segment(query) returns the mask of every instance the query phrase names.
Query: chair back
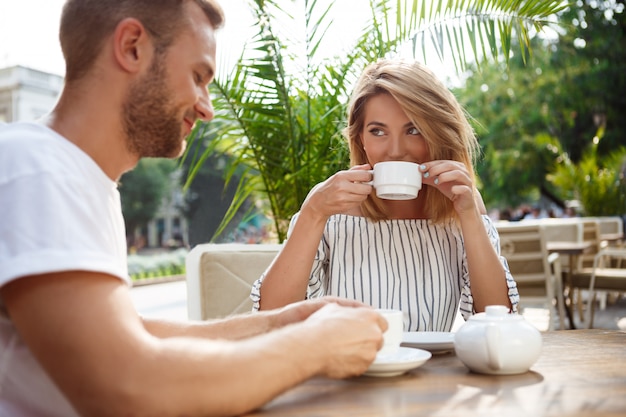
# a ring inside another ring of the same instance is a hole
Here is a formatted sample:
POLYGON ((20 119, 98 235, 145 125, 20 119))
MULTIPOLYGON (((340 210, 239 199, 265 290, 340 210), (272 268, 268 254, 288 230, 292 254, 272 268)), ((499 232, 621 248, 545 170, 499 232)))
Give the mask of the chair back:
MULTIPOLYGON (((560 242, 580 242, 583 237, 583 226, 578 218, 557 219, 543 219, 539 224, 544 225, 544 236, 546 243, 555 241, 560 242)), ((561 269, 566 271, 569 270, 570 262, 570 255, 560 254, 561 269)))
POLYGON ((598 219, 589 217, 581 218, 582 226, 582 241, 589 242, 591 243, 591 247, 578 257, 578 268, 592 268, 594 263, 594 259, 601 249, 601 244, 600 225, 598 219))
MULTIPOLYGON (((559 262, 554 263, 555 272, 549 260, 549 254, 546 247, 545 226, 537 223, 529 224, 502 224, 497 226, 501 244, 501 253, 506 259, 511 273, 516 281, 520 298, 520 311, 524 314, 524 309, 537 305, 549 311, 547 328, 552 329, 554 325, 554 318, 555 310, 554 306, 556 281, 555 277, 557 272, 560 276, 560 266, 559 262)), ((558 261, 558 255, 554 254, 554 260, 558 261)))
POLYGON ((283 246, 279 244, 201 244, 193 248, 186 257, 186 273, 188 300, 188 315, 190 320, 204 320, 224 317, 234 314, 250 312, 252 308, 250 293, 254 281, 260 277, 270 264, 283 246))
POLYGON ((603 216, 601 217, 597 217, 598 223, 599 221, 600 233, 601 235, 606 234, 623 234, 624 230, 623 229, 623 221, 621 217, 617 216, 603 216))
POLYGON ((582 237, 582 224, 576 219, 545 219, 545 221, 538 224, 544 225, 545 230, 544 235, 547 242, 552 241, 569 241, 573 242, 580 241, 582 237))

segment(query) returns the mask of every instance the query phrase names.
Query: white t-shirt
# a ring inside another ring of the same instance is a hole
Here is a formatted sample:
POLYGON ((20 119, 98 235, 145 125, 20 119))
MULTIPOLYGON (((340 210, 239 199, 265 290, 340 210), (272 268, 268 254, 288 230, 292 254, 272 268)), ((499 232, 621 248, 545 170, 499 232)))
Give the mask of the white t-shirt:
MULTIPOLYGON (((358 300, 374 307, 399 309, 405 312, 404 328, 408 331, 450 331, 459 310, 466 320, 474 311, 465 248, 460 227, 452 222, 445 224, 435 224, 429 220, 409 219, 394 219, 375 222, 367 218, 339 214, 331 216, 328 220, 313 263, 306 296, 310 298, 331 295, 358 300)), ((509 270, 506 260, 501 255, 500 260, 504 268, 509 298, 515 312, 519 299, 516 283, 509 270)), ((488 216, 482 216, 487 233, 496 252, 500 256, 499 234, 488 216)), ((254 283, 251 293, 254 310, 260 307, 260 289, 264 275, 254 283)), ((292 218, 288 235, 292 232, 298 214, 292 218)))
MULTIPOLYGON (((0 124, 0 287, 15 279, 31 275, 69 270, 85 270, 111 274, 130 284, 127 268, 125 230, 117 186, 86 153, 72 143, 43 125, 32 123, 0 124)), ((77 414, 39 365, 17 333, 5 309, 4 302, 0 297, 0 417, 43 416, 73 416, 77 414)))

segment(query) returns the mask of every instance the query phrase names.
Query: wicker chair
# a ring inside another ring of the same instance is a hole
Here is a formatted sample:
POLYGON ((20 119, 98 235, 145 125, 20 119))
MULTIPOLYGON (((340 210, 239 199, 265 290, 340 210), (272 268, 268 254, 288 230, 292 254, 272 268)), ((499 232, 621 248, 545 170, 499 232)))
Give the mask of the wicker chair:
POLYGON ((252 307, 252 302, 249 297, 252 285, 261 275, 270 264, 281 248, 280 244, 202 244, 193 248, 187 256, 186 261, 186 272, 188 299, 188 315, 191 320, 204 320, 224 317, 234 314, 250 312, 252 307))
POLYGON ((563 299, 561 272, 561 264, 557 253, 549 254, 546 247, 545 227, 536 223, 525 225, 519 224, 498 224, 497 228, 500 236, 502 255, 506 258, 511 272, 517 283, 520 299, 520 309, 523 315, 525 308, 538 304, 549 311, 548 331, 553 329, 555 320, 554 314, 558 314, 560 329, 564 328, 564 317, 565 313, 563 299))
POLYGON ((601 250, 595 255, 593 265, 590 267, 577 269, 570 277, 570 285, 574 288, 588 290, 588 302, 586 320, 588 328, 592 328, 595 304, 595 298, 597 290, 607 291, 626 292, 626 247, 608 247, 601 250))

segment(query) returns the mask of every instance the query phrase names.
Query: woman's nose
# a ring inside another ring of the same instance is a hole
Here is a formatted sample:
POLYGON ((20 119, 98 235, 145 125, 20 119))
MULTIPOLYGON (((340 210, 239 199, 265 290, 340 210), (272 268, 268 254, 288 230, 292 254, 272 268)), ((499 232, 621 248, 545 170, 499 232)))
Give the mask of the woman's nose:
POLYGON ((388 154, 393 160, 398 160, 405 156, 406 152, 406 148, 402 139, 397 136, 393 136, 389 142, 388 154))

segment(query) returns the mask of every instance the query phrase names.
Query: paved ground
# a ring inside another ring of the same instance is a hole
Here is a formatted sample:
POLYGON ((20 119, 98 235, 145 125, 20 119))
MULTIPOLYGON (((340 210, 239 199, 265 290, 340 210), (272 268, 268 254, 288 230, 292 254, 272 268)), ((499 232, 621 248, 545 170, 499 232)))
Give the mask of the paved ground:
POLYGON ((163 318, 177 320, 187 320, 187 291, 185 280, 165 283, 138 286, 131 289, 131 294, 136 307, 140 314, 146 317, 157 318, 163 318))
MULTIPOLYGON (((175 320, 187 320, 187 296, 186 281, 179 281, 134 287, 131 292, 136 307, 140 313, 146 317, 174 319, 175 320)), ((596 308, 596 314, 594 320, 594 328, 613 329, 621 329, 626 330, 626 297, 623 297, 616 301, 608 303, 607 307, 603 310, 596 308)), ((577 328, 582 328, 587 325, 581 322, 576 315, 575 320, 577 328)), ((559 328, 557 324, 554 328, 559 328)), ((540 316, 541 312, 537 314, 540 316)))
MULTIPOLYGON (((608 301, 605 309, 603 310, 596 305, 593 323, 593 328, 610 329, 619 329, 626 330, 626 297, 623 296, 616 300, 608 301)), ((588 323, 581 321, 577 311, 574 317, 575 324, 577 328, 586 328, 588 323)), ((566 326, 568 323, 566 320, 566 326)))

